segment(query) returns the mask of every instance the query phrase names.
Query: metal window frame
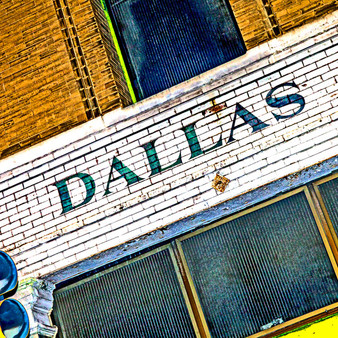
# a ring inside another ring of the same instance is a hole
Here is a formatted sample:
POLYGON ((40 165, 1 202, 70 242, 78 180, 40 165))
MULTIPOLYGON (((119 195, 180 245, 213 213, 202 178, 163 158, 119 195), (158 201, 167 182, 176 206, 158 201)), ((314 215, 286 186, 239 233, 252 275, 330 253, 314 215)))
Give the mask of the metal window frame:
MULTIPOLYGON (((169 243, 109 268, 84 279, 55 291, 57 293, 65 291, 128 265, 164 250, 168 249, 192 324, 197 337, 211 337, 207 323, 188 267, 181 243, 184 240, 190 238, 260 209, 290 197, 299 193, 304 193, 327 253, 336 276, 338 279, 338 247, 337 235, 334 230, 318 187, 322 184, 338 177, 338 172, 329 176, 278 196, 237 213, 211 224, 201 229, 179 237, 169 243)), ((274 337, 331 315, 338 313, 338 302, 303 315, 271 328, 254 334, 247 338, 274 337)))
MULTIPOLYGON (((191 290, 190 292, 193 296, 193 301, 196 305, 197 310, 194 314, 198 317, 197 322, 201 323, 199 327, 201 332, 201 337, 211 337, 201 305, 199 301, 197 292, 193 282, 183 250, 181 243, 182 241, 222 225, 240 217, 248 214, 282 200, 290 197, 299 193, 304 193, 310 208, 324 245, 334 271, 338 280, 337 247, 332 245, 334 242, 330 231, 327 230, 327 226, 320 215, 321 211, 320 206, 314 198, 313 193, 311 193, 312 187, 310 183, 309 186, 304 186, 242 211, 208 226, 204 228, 183 236, 179 238, 175 241, 187 280, 188 286, 191 290)), ((321 308, 268 329, 249 336, 248 338, 275 337, 275 336, 292 330, 314 321, 338 312, 338 302, 322 308, 321 308)), ((319 181, 323 183, 331 179, 327 178, 319 181)), ((338 176, 338 174, 333 176, 338 176)))
MULTIPOLYGON (((324 183, 331 181, 337 178, 338 178, 338 173, 336 173, 332 175, 319 180, 319 181, 313 183, 313 188, 315 193, 315 197, 318 201, 321 210, 324 217, 323 222, 331 235, 333 240, 334 244, 332 244, 337 250, 338 246, 338 237, 334 229, 323 199, 320 192, 319 186, 324 183)), ((338 252, 335 257, 338 258, 338 252)))
MULTIPOLYGON (((178 85, 192 79, 193 78, 188 78, 184 81, 176 84, 149 96, 144 96, 142 88, 140 85, 134 70, 134 66, 130 61, 129 63, 128 48, 124 43, 120 33, 115 19, 113 14, 111 1, 107 0, 101 0, 101 5, 105 15, 113 41, 123 72, 133 104, 146 99, 178 85)), ((224 4, 229 12, 229 16, 232 22, 238 38, 242 45, 245 51, 244 56, 247 52, 248 48, 244 40, 243 35, 234 13, 233 7, 229 0, 221 0, 224 4)), ((228 63, 236 58, 224 62, 223 64, 222 64, 213 68, 212 69, 228 63)), ((210 69, 194 76, 197 76, 211 70, 210 69)), ((127 0, 122 0, 117 3, 126 1, 127 0)), ((236 57, 242 56, 240 55, 236 57)))
MULTIPOLYGON (((108 269, 97 273, 65 287, 54 291, 54 294, 62 293, 66 291, 70 290, 80 285, 82 285, 95 279, 106 275, 112 272, 146 258, 162 251, 169 250, 169 253, 174 269, 187 309, 196 337, 201 337, 199 331, 196 319, 190 303, 189 297, 186 290, 185 286, 178 264, 173 247, 169 244, 165 245, 138 256, 119 264, 112 267, 108 269)), ((63 323, 60 320, 61 327, 61 331, 64 331, 63 323)), ((57 317, 57 312, 53 315, 57 317)))

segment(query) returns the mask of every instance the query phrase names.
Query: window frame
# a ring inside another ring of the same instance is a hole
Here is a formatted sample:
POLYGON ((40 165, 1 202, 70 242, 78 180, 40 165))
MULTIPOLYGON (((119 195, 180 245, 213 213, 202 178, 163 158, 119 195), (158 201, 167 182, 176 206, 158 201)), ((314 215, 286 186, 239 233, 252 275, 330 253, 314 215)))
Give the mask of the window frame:
MULTIPOLYGON (((169 253, 179 285, 193 328, 197 337, 200 337, 197 323, 193 312, 187 291, 184 284, 182 276, 180 272, 173 248, 170 244, 166 244, 161 246, 157 248, 142 254, 129 260, 128 260, 85 278, 59 289, 55 290, 53 294, 61 293, 67 291, 85 283, 89 282, 95 279, 105 275, 129 265, 146 258, 162 251, 169 250, 169 253)), ((63 325, 60 321, 61 327, 61 331, 65 331, 63 325)))
POLYGON ((228 0, 218 0, 224 3, 229 13, 229 16, 237 35, 238 40, 245 53, 238 55, 234 58, 224 62, 210 69, 197 74, 193 77, 187 78, 183 81, 159 91, 151 95, 145 95, 143 98, 141 93, 143 90, 141 85, 139 86, 136 85, 137 79, 136 72, 133 65, 129 63, 128 48, 124 43, 118 28, 118 25, 113 13, 112 6, 110 0, 100 0, 106 17, 111 35, 114 43, 127 85, 133 104, 142 101, 172 88, 193 78, 227 63, 246 54, 248 50, 248 48, 245 42, 240 28, 234 13, 231 2, 228 0))
MULTIPOLYGON (((332 244, 337 250, 338 246, 338 237, 334 229, 332 222, 330 218, 320 191, 319 186, 324 183, 331 181, 338 178, 338 172, 330 176, 320 179, 320 180, 313 183, 313 187, 315 194, 315 199, 317 199, 317 203, 319 203, 319 207, 322 212, 322 217, 324 217, 322 220, 323 223, 327 232, 329 232, 332 237, 334 244, 332 244)), ((338 252, 336 252, 335 257, 338 259, 338 252)))
MULTIPOLYGON (((119 263, 107 269, 92 275, 74 283, 56 290, 56 293, 64 291, 121 268, 164 250, 169 250, 170 255, 180 287, 195 333, 197 337, 211 337, 207 323, 188 266, 183 250, 181 242, 187 239, 198 235, 209 230, 227 223, 233 220, 288 198, 299 193, 304 193, 325 248, 337 279, 338 279, 338 247, 335 239, 337 235, 334 231, 322 197, 318 187, 322 184, 338 177, 338 172, 329 176, 300 187, 263 202, 261 202, 253 206, 222 219, 202 228, 180 236, 156 248, 125 261, 119 263)), ((286 333, 303 326, 334 314, 338 313, 338 301, 332 304, 287 321, 281 324, 274 326, 267 330, 261 331, 249 336, 248 338, 274 337, 281 334, 286 333)))
MULTIPOLYGON (((306 185, 264 202, 244 210, 196 231, 183 236, 179 238, 175 241, 181 259, 181 263, 184 269, 188 284, 194 297, 194 301, 198 311, 194 314, 201 317, 200 322, 204 324, 200 331, 205 332, 205 337, 211 337, 201 305, 198 298, 197 292, 195 288, 181 244, 183 240, 190 238, 231 221, 244 215, 246 215, 255 211, 299 193, 304 192, 324 245, 337 279, 338 279, 337 248, 334 243, 331 233, 327 231, 327 227, 320 216, 321 211, 317 202, 311 192, 312 187, 310 182, 309 186, 306 185)), ((268 329, 249 336, 248 338, 274 337, 278 334, 284 333, 330 315, 334 313, 338 313, 338 302, 330 305, 285 322, 268 329)), ((322 183, 329 181, 330 177, 318 181, 322 183)))

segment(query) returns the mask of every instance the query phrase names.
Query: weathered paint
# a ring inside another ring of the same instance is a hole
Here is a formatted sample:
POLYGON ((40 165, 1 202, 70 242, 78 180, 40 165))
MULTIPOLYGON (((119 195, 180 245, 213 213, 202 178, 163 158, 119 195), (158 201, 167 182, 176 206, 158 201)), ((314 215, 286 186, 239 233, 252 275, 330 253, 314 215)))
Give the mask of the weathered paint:
POLYGON ((227 201, 214 207, 173 223, 167 226, 149 233, 134 240, 128 242, 102 252, 86 260, 80 261, 76 265, 64 268, 54 272, 45 277, 45 280, 54 284, 59 284, 60 288, 63 281, 70 279, 90 271, 99 270, 110 266, 116 264, 120 261, 130 258, 137 253, 145 251, 151 247, 155 247, 161 244, 169 241, 183 234, 215 222, 225 217, 268 199, 280 193, 284 193, 291 190, 330 174, 334 172, 338 169, 338 155, 336 157, 292 175, 280 179, 269 184, 227 201))

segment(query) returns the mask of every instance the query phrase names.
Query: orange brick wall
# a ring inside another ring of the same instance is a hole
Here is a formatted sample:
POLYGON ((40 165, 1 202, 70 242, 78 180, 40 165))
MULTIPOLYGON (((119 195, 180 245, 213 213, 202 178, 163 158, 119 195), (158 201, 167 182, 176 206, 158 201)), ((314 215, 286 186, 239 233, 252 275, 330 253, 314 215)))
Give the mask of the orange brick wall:
POLYGON ((275 14, 279 25, 284 32, 288 31, 294 28, 310 22, 317 18, 334 11, 338 9, 338 0, 269 0, 272 8, 275 14))
POLYGON ((119 107, 130 104, 131 100, 118 59, 113 42, 110 38, 110 32, 106 23, 106 19, 99 0, 95 1, 85 0, 68 0, 69 8, 72 15, 79 40, 91 76, 92 84, 100 109, 103 114, 119 107), (112 59, 115 61, 113 65, 112 59))
MULTIPOLYGON (((3 158, 90 119, 131 103, 130 96, 104 14, 99 0, 1 0, 0 5, 2 16, 0 20, 0 134, 2 141, 0 145, 0 158, 3 158)), ((248 50, 297 26, 301 25, 338 9, 338 0, 229 0, 242 35, 248 50)))
MULTIPOLYGON (((112 57, 107 57, 107 41, 104 44, 90 0, 30 0, 22 1, 2 0, 0 4, 2 16, 0 24, 0 133, 2 141, 0 145, 0 158, 3 158, 86 121, 116 108, 130 104, 131 100, 118 61, 112 66, 112 57)), ((111 54, 115 53, 112 43, 109 47, 111 54)))
POLYGON ((245 43, 248 49, 255 47, 261 43, 292 29, 315 20, 338 9, 338 0, 254 0, 250 1, 246 0, 229 0, 245 43))
POLYGON ((253 48, 263 42, 268 40, 274 36, 272 30, 270 22, 262 2, 261 0, 254 0, 250 1, 246 0, 229 0, 231 6, 238 25, 240 30, 247 49, 253 48))
MULTIPOLYGON (((113 41, 103 9, 100 0, 91 0, 92 5, 103 43, 105 49, 106 57, 108 57, 109 62, 104 69, 104 71, 107 81, 105 84, 105 88, 102 88, 103 93, 101 94, 107 93, 106 88, 111 88, 113 93, 116 89, 120 96, 119 98, 124 106, 131 104, 131 99, 129 91, 126 84, 124 76, 113 41)), ((102 101, 102 109, 103 113, 112 109, 114 102, 114 98, 111 93, 109 95, 104 103, 102 101)))
POLYGON ((41 140, 87 120, 84 108, 68 55, 54 8, 53 2, 49 0, 30 0, 20 1, 2 0, 0 4, 1 17, 0 25, 0 133, 2 142, 0 144, 0 156, 4 157, 41 140))

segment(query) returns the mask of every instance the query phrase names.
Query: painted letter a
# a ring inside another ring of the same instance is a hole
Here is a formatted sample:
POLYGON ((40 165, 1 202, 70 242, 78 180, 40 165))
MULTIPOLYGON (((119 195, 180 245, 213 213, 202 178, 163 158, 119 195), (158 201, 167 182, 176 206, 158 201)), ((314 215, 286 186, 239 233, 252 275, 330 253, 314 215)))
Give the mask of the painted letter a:
POLYGON ((95 193, 95 183, 93 179, 90 175, 82 173, 77 173, 66 178, 54 184, 57 188, 60 196, 62 207, 62 214, 75 209, 86 204, 91 200, 95 193), (85 186, 86 190, 86 197, 84 201, 74 206, 72 203, 67 185, 67 182, 74 178, 78 178, 82 180, 85 186))

